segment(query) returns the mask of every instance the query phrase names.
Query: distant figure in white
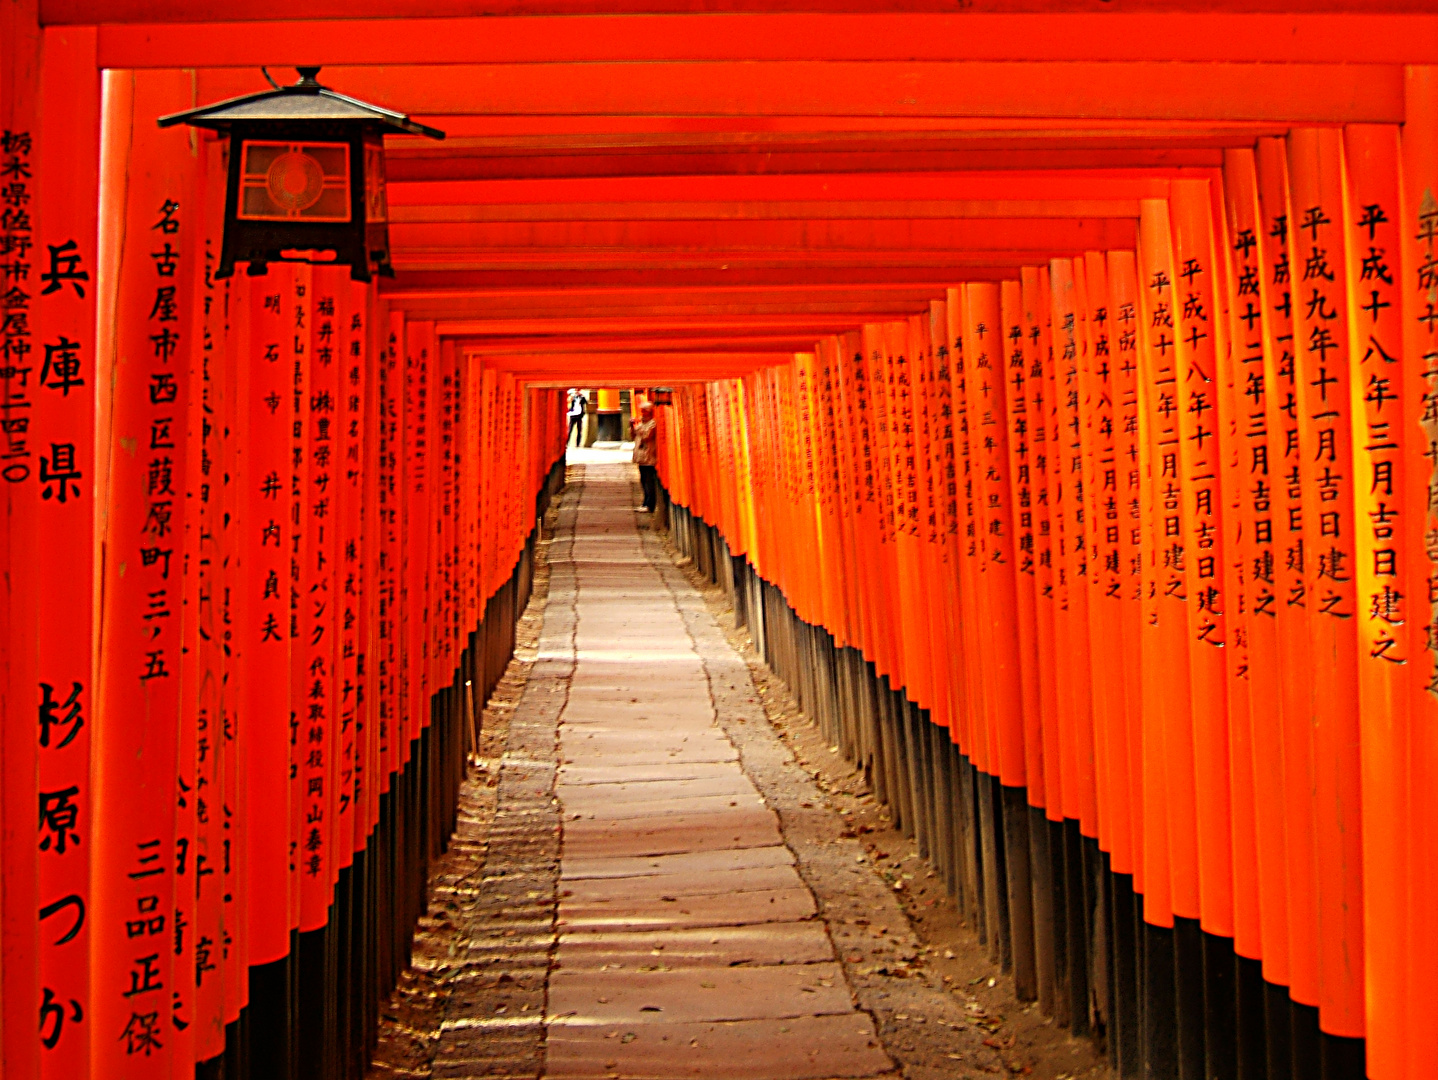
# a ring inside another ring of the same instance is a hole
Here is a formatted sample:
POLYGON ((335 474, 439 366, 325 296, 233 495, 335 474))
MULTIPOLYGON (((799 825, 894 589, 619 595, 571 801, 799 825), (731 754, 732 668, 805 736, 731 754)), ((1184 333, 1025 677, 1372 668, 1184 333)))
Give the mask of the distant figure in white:
POLYGON ((570 390, 568 412, 569 426, 566 438, 566 446, 572 438, 576 447, 582 445, 582 426, 587 407, 587 397, 580 390, 570 390))

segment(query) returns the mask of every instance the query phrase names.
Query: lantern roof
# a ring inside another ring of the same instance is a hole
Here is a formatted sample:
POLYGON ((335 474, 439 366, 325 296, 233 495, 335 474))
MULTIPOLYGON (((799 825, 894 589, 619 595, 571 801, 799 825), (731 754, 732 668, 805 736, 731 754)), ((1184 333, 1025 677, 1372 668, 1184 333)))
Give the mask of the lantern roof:
POLYGON ((227 130, 235 123, 301 122, 308 121, 373 123, 391 132, 425 136, 434 139, 445 139, 445 132, 414 121, 405 114, 371 104, 324 87, 316 79, 320 67, 296 67, 301 79, 295 84, 227 100, 159 118, 159 126, 167 127, 182 123, 214 130, 227 130))

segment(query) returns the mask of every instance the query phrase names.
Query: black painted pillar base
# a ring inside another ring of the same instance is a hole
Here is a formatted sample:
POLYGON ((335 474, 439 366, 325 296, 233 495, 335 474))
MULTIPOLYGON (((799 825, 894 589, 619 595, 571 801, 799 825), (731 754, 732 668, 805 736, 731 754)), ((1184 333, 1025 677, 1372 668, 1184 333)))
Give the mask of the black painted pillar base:
MULTIPOLYGON (((1322 1080, 1366 1080, 1366 1047, 1364 1039, 1337 1036, 1322 1032, 1320 1036, 1320 1059, 1322 1080)), ((1438 1071, 1438 1063, 1432 1063, 1434 1068, 1438 1071)))
POLYGON ((249 1080, 250 1075, 248 1058, 249 1010, 247 1006, 241 1010, 237 1019, 226 1025, 223 1076, 225 1080, 249 1080))
POLYGON ((250 1075, 257 1079, 300 1080, 297 1069, 297 965, 296 960, 297 932, 291 931, 290 952, 279 960, 251 967, 249 971, 249 1024, 248 1055, 250 1075))
POLYGON ((1235 994, 1236 1028, 1235 1067, 1237 1080, 1267 1080, 1267 1053, 1266 990, 1263 978, 1261 961, 1236 955, 1236 979, 1235 994))
POLYGON ((1114 873, 1112 877, 1110 917, 1114 1011, 1110 1021, 1110 1060, 1121 1077, 1139 1077, 1142 1069, 1142 1034, 1140 1020, 1142 1005, 1140 990, 1142 983, 1138 938, 1140 931, 1139 901, 1133 890, 1132 875, 1114 873))
POLYGON ((1174 947, 1174 969, 1179 1067, 1177 1080, 1205 1080, 1206 1063, 1205 1042, 1204 958, 1203 935, 1198 920, 1175 916, 1173 933, 1174 947))
POLYGON ((1289 1000, 1292 1041, 1291 1047, 1293 1068, 1293 1080, 1320 1080, 1322 1075, 1320 1041, 1319 1016, 1317 1007, 1305 1005, 1289 1000))
POLYGON ((1173 929, 1155 926, 1145 921, 1142 925, 1143 949, 1142 1076, 1144 1080, 1174 1080, 1179 1074, 1178 1024, 1175 985, 1175 933, 1173 929))

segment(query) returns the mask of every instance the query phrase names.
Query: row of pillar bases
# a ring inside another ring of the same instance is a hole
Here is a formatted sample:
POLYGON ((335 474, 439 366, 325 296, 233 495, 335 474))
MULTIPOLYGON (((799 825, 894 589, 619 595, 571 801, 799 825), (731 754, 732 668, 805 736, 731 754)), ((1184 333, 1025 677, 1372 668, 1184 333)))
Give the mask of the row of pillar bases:
POLYGON ((733 556, 719 530, 677 503, 662 489, 656 525, 669 530, 674 545, 708 581, 723 588, 763 660, 792 690, 801 708, 835 747, 864 774, 876 798, 939 874, 965 922, 998 970, 1013 977, 1014 994, 1075 1035, 1092 1039, 1119 1077, 1147 1080, 1365 1080, 1364 1040, 1322 1033, 1317 1008, 1292 1001, 1286 987, 1264 981, 1261 962, 1235 953, 1232 939, 1207 933, 1196 919, 1176 917, 1171 928, 1148 923, 1131 875, 1113 872, 1108 854, 1071 819, 1051 820, 1042 808, 1029 806, 1026 788, 1009 786, 977 768, 941 728, 855 648, 838 646, 829 631, 800 619, 778 588, 760 576, 744 556, 733 556))
MULTIPOLYGON (((460 790, 478 745, 483 710, 514 654, 516 626, 529 601, 533 582, 535 549, 541 526, 535 525, 506 583, 488 599, 478 625, 471 632, 450 684, 430 697, 430 723, 411 744, 408 765, 392 776, 390 790, 380 797, 379 822, 350 867, 342 869, 324 927, 309 932, 291 931, 288 953, 279 960, 249 968, 248 1004, 227 1028, 225 1054, 196 1065, 195 1080, 363 1080, 375 1053, 380 1013, 410 960, 414 931, 428 905, 429 865, 446 851, 457 820, 460 790)), ((562 458, 551 469, 537 497, 537 522, 565 482, 562 458)))

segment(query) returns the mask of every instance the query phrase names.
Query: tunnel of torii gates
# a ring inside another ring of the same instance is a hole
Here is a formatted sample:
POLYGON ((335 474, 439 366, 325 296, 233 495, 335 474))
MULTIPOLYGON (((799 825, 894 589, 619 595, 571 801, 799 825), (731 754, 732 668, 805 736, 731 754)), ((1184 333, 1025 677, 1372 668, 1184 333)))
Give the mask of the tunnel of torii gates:
POLYGON ((943 873, 1023 997, 1103 1043, 1121 1076, 1424 1079, 1438 1071, 1438 500, 1438 261, 1438 20, 1419 2, 1219 1, 1201 15, 1167 0, 848 4, 510 0, 475 18, 463 0, 435 0, 417 20, 398 1, 6 0, 0 7, 0 210, 3 808, 3 1072, 4 1078, 359 1077, 423 905, 427 862, 445 847, 482 705, 505 665, 528 590, 539 516, 563 482, 564 386, 660 386, 660 470, 672 534, 732 594, 752 634, 943 873), (358 283, 341 268, 293 262, 217 277, 227 144, 207 130, 157 127, 156 117, 260 89, 292 64, 324 64, 325 84, 424 119, 449 139, 386 139, 393 277, 358 283))

